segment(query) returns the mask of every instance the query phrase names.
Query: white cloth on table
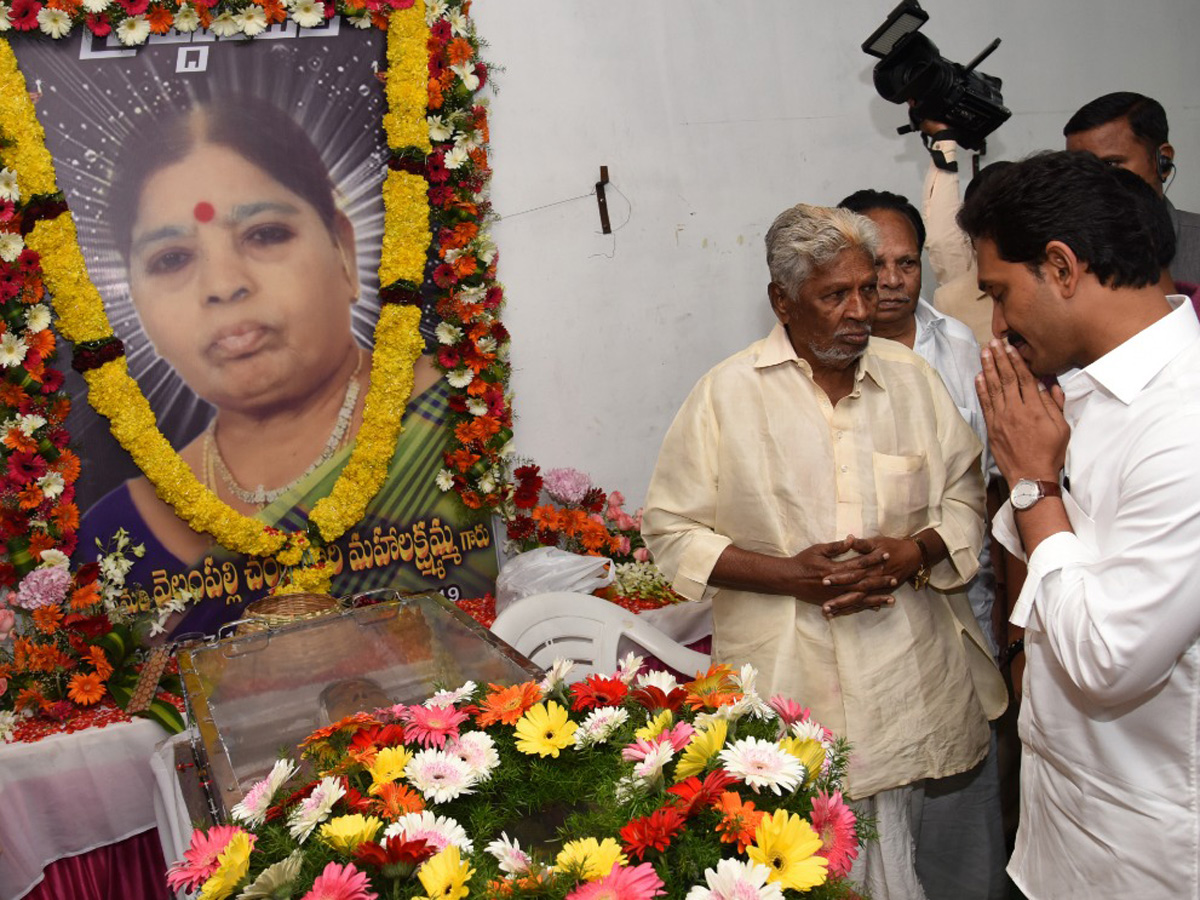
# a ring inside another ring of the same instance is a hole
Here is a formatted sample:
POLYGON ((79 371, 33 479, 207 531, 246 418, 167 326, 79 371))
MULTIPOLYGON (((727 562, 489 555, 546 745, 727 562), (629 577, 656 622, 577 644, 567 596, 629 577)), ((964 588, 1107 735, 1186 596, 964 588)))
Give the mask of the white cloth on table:
POLYGON ((162 727, 153 721, 141 719, 65 734, 54 734, 34 743, 12 743, 0 745, 0 897, 20 898, 42 880, 43 868, 56 860, 119 842, 156 826, 152 796, 154 783, 149 763, 155 744, 165 736, 162 727))
MULTIPOLYGON (((1170 297, 1174 311, 1085 368, 1060 377, 1071 434, 1065 463, 1071 489, 1063 497, 1073 531, 1056 533, 1041 542, 1029 559, 1028 574, 1011 620, 1025 629, 1026 665, 1019 728, 1023 746, 1021 819, 1009 874, 1030 900, 1147 897, 1200 898, 1200 783, 1196 763, 1200 737, 1200 405, 1200 324, 1185 297, 1170 297)), ((1013 553, 1022 553, 1011 504, 1005 504, 995 519, 995 534, 1013 553)))

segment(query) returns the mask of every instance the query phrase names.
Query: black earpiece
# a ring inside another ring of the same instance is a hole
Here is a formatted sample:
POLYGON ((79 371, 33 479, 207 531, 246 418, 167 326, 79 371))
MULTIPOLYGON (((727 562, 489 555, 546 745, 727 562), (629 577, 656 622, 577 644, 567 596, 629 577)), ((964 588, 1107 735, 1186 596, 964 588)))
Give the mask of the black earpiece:
POLYGON ((1157 174, 1161 181, 1165 182, 1175 167, 1172 159, 1164 153, 1157 154, 1156 164, 1157 174))

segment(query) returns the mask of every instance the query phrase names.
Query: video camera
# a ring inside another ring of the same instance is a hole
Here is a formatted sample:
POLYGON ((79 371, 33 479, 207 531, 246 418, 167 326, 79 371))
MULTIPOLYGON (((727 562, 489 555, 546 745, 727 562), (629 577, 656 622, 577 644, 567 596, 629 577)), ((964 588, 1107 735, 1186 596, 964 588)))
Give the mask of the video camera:
POLYGON ((921 120, 941 121, 948 127, 957 143, 965 148, 980 151, 985 150, 985 138, 1012 115, 1003 104, 1000 79, 973 70, 1001 44, 998 37, 965 67, 942 57, 932 41, 917 32, 930 17, 915 0, 903 0, 889 15, 883 24, 862 44, 862 51, 880 59, 874 69, 874 84, 882 99, 898 104, 912 102, 909 125, 897 130, 902 134, 915 130, 921 120))

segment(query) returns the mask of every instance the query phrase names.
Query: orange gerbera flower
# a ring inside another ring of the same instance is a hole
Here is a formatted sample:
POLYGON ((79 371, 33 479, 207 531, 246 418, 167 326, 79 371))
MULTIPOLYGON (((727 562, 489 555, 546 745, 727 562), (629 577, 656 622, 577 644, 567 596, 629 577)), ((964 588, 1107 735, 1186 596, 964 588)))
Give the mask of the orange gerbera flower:
POLYGON ((753 801, 743 801, 737 792, 725 791, 713 805, 722 815, 722 820, 715 827, 720 836, 720 840, 725 843, 737 843, 737 853, 745 853, 746 847, 754 842, 756 829, 766 812, 756 810, 753 801))
POLYGON ((51 518, 54 524, 63 532, 72 532, 78 529, 79 523, 78 507, 73 503, 66 503, 58 506, 51 512, 51 518))
POLYGON ((555 507, 548 505, 540 505, 531 510, 530 516, 538 526, 555 530, 562 530, 564 519, 561 511, 555 507))
POLYGON ((63 620, 63 611, 58 605, 40 607, 32 612, 32 617, 35 627, 42 633, 49 636, 56 633, 63 620))
POLYGON ((407 813, 424 811, 425 806, 422 796, 407 786, 396 782, 389 782, 379 786, 376 800, 374 804, 380 815, 389 820, 394 820, 407 813))
POLYGON ((742 694, 736 690, 736 685, 732 678, 733 672, 732 668, 725 664, 714 664, 707 672, 691 682, 684 685, 688 692, 686 702, 692 710, 715 709, 734 702, 741 698, 742 694))
POLYGON ((149 8, 146 14, 146 18, 149 24, 151 32, 155 34, 164 34, 169 31, 173 23, 173 15, 170 10, 160 5, 156 4, 149 8))
POLYGON ((27 395, 21 386, 8 381, 0 382, 0 402, 7 406, 17 408, 28 399, 27 395))
POLYGON ((480 459, 479 455, 471 452, 463 448, 460 448, 452 453, 448 454, 446 460, 448 465, 461 472, 465 472, 480 459))
POLYGON ((514 726, 524 713, 541 699, 541 690, 535 682, 525 682, 505 688, 495 684, 488 684, 491 691, 482 701, 480 710, 476 715, 476 721, 482 728, 499 722, 514 726))
POLYGON ((26 342, 31 351, 36 352, 39 356, 44 357, 48 356, 54 351, 55 345, 55 338, 53 332, 46 328, 45 330, 26 336, 26 342))
POLYGON ((26 709, 39 709, 45 704, 45 698, 38 686, 28 686, 19 691, 14 702, 15 709, 19 711, 26 709))
POLYGON ((103 648, 98 646, 93 645, 85 652, 84 657, 95 669, 97 674, 101 680, 106 680, 113 673, 113 667, 109 661, 103 648))
MULTIPOLYGON (((13 427, 8 430, 3 439, 3 444, 13 450, 19 452, 32 453, 37 451, 37 442, 30 437, 24 434, 19 428, 13 427)), ((0 400, 4 400, 1 396, 0 400)))
POLYGON ((31 672, 51 672, 58 667, 60 659, 59 651, 53 646, 30 643, 29 648, 29 657, 27 667, 31 672))
POLYGON ((95 580, 73 591, 70 603, 73 610, 80 611, 88 608, 100 602, 99 584, 95 580))
POLYGON ((56 548, 59 542, 53 537, 44 531, 39 530, 30 535, 29 554, 31 558, 38 558, 43 551, 56 548))
POLYGON ((104 696, 105 688, 100 676, 94 672, 77 674, 71 678, 68 687, 68 697, 79 705, 86 706, 95 704, 104 696))
POLYGON ((21 509, 26 510, 31 510, 40 506, 44 499, 44 495, 42 491, 36 483, 32 483, 18 493, 18 504, 21 509))
POLYGON ((468 61, 472 58, 474 52, 469 42, 460 37, 450 41, 446 48, 446 50, 450 65, 460 65, 468 61))
POLYGON ((466 278, 478 271, 478 261, 474 255, 469 253, 457 258, 452 265, 455 273, 460 279, 466 278))
POLYGON ((49 467, 63 476, 64 480, 68 483, 75 481, 79 476, 81 467, 79 457, 69 449, 63 449, 58 459, 49 467))

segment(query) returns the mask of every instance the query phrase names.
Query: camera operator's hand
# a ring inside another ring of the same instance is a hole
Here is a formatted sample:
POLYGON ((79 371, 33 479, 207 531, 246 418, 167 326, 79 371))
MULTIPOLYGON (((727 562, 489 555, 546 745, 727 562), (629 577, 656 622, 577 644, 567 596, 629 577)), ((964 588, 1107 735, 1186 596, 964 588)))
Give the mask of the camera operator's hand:
MULTIPOLYGON (((938 121, 927 119, 918 119, 916 124, 920 132, 932 138, 941 133, 950 130, 948 125, 938 121)), ((914 100, 909 100, 908 103, 910 110, 915 106, 914 100)))

